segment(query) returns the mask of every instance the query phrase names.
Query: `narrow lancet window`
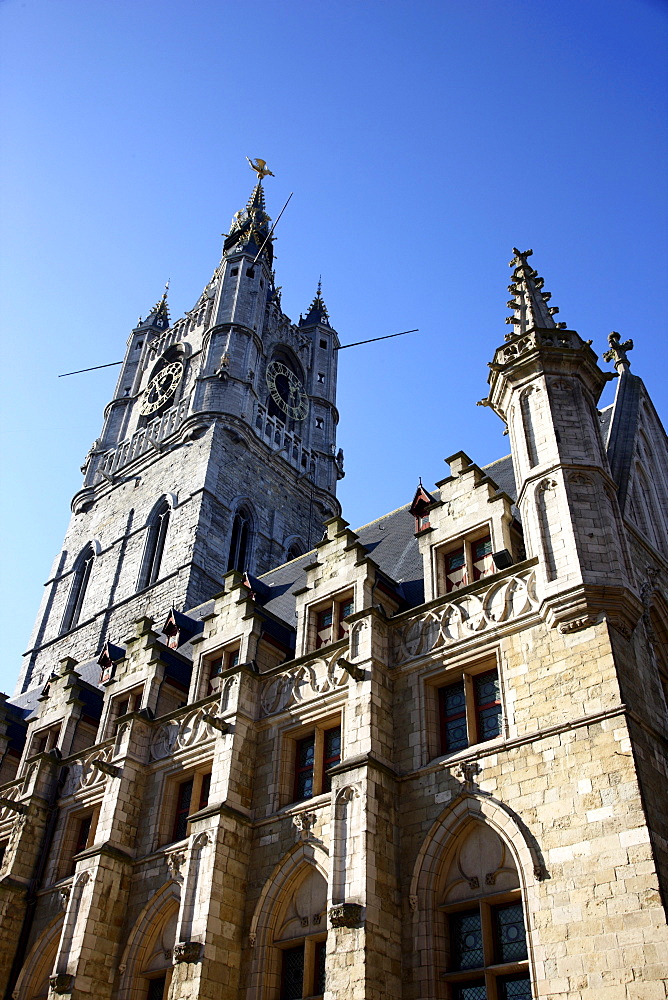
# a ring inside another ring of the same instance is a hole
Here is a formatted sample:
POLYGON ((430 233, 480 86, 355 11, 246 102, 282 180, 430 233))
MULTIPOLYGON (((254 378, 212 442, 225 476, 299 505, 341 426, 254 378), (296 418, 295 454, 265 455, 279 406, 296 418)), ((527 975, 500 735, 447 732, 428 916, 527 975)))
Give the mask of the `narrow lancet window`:
POLYGON ((139 589, 149 586, 156 582, 160 575, 170 516, 170 506, 165 500, 154 512, 149 525, 145 553, 139 585, 139 589))
POLYGON ((88 545, 79 556, 75 565, 74 574, 61 631, 66 632, 73 628, 78 624, 94 561, 94 553, 92 545, 88 545))
POLYGON ((243 573, 247 568, 247 560, 249 552, 249 547, 251 528, 251 520, 249 512, 243 506, 237 512, 234 518, 228 561, 227 571, 236 570, 243 573))

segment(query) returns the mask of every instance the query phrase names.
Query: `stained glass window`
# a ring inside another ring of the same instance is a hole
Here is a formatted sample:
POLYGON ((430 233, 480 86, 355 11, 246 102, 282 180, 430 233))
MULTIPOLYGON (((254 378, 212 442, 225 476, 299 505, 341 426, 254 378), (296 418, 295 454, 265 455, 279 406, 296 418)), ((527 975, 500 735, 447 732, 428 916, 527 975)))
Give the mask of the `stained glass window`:
POLYGON ((323 777, 322 785, 325 792, 331 790, 331 779, 327 774, 327 770, 331 767, 340 762, 341 756, 341 727, 336 727, 325 731, 324 736, 323 777))
POLYGON ((166 983, 166 976, 162 976, 150 980, 147 995, 147 1000, 163 1000, 166 983))
POLYGON ((193 787, 193 780, 192 778, 178 785, 177 803, 172 839, 176 841, 184 839, 187 835, 187 820, 190 810, 193 787))
POLYGON ((282 977, 281 1000, 301 1000, 303 993, 304 959, 304 944, 297 947, 284 950, 282 954, 282 977))
POLYGON ((453 986, 453 996, 454 1000, 487 1000, 487 994, 484 982, 480 981, 474 983, 470 983, 453 986))
POLYGON ((497 669, 474 676, 477 728, 477 736, 480 743, 498 736, 501 730, 501 712, 500 687, 497 669))
POLYGON ((497 980, 499 1000, 531 1000, 532 995, 530 981, 528 974, 504 977, 497 980))
POLYGON ((441 721, 442 753, 452 752, 468 747, 465 694, 464 681, 462 680, 442 688, 439 691, 441 721))
POLYGON ((478 909, 457 913, 450 915, 450 936, 452 968, 462 970, 482 967, 484 963, 483 954, 483 943, 480 913, 478 909))
POLYGON ((494 572, 495 568, 492 556, 492 546, 491 537, 488 535, 481 539, 474 541, 471 546, 471 553, 473 568, 473 580, 477 580, 494 572))
POLYGON ((498 962, 509 962, 527 959, 526 939, 521 902, 497 907, 494 910, 494 917, 496 944, 496 958, 498 962))
POLYGON ((314 978, 314 995, 324 994, 326 983, 326 941, 317 942, 315 947, 314 978))
POLYGON ((450 552, 445 555, 446 592, 450 592, 465 586, 468 582, 466 570, 465 554, 464 545, 460 548, 450 552))
POLYGON ((311 798, 313 794, 313 788, 315 753, 315 733, 297 742, 297 748, 295 774, 295 791, 294 795, 295 801, 311 798))

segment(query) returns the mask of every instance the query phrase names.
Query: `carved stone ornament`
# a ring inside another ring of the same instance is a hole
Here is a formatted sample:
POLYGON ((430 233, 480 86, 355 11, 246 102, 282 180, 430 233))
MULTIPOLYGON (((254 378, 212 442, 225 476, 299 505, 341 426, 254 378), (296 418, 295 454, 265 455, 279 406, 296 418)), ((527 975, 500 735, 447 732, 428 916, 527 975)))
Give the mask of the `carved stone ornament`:
POLYGON ((181 873, 181 869, 185 862, 186 858, 185 852, 181 851, 177 851, 167 856, 167 866, 171 877, 174 881, 181 882, 183 881, 183 876, 181 873))
POLYGON ((59 894, 62 906, 65 910, 68 904, 71 893, 71 885, 62 886, 59 890, 59 894))
POLYGON ((411 912, 416 912, 418 908, 418 895, 409 895, 408 899, 409 905, 411 912))
POLYGON ((327 660, 318 657, 311 661, 270 679, 265 685, 261 698, 263 713, 267 715, 280 711, 293 704, 298 704, 345 686, 350 681, 350 673, 339 663, 340 653, 336 652, 327 660))
POLYGON ((597 616, 593 615, 589 615, 581 618, 571 620, 567 622, 563 622, 558 625, 558 631, 563 634, 567 634, 585 629, 597 623, 597 616))
POLYGON ((479 763, 475 761, 464 761, 454 767, 452 772, 455 777, 462 781, 466 789, 471 790, 474 786, 475 776, 481 773, 482 769, 479 763))
POLYGON ((533 569, 493 583, 485 590, 455 598, 442 606, 412 619, 395 633, 395 662, 400 663, 448 647, 452 644, 532 613, 538 608, 538 602, 535 590, 535 573, 533 569))
POLYGON ((615 616, 608 616, 607 621, 608 619, 609 624, 627 640, 631 638, 633 631, 624 620, 615 616))
POLYGON ((162 759, 177 751, 214 738, 218 730, 218 714, 216 708, 207 705, 188 713, 179 719, 168 722, 160 726, 155 733, 151 742, 150 753, 153 760, 162 759), (212 717, 216 722, 211 722, 212 717))
POLYGON ((63 797, 70 795, 82 788, 90 788, 104 783, 109 773, 118 773, 118 769, 109 763, 114 753, 114 746, 108 746, 100 750, 96 750, 82 755, 70 765, 68 774, 62 792, 63 797))
POLYGON ((173 960, 174 964, 198 962, 202 956, 203 946, 201 942, 193 941, 175 943, 173 951, 173 960))
POLYGON ((293 818, 293 824, 297 832, 297 839, 306 840, 312 839, 312 835, 311 831, 317 819, 316 813, 312 812, 297 813, 293 818))
POLYGON ((74 976, 71 974, 57 974, 49 978, 49 984, 52 992, 58 994, 67 994, 72 992, 74 987, 74 976))
POLYGON ((363 908, 360 904, 354 903, 343 903, 332 906, 329 911, 329 916, 331 927, 338 927, 357 928, 363 926, 363 908))

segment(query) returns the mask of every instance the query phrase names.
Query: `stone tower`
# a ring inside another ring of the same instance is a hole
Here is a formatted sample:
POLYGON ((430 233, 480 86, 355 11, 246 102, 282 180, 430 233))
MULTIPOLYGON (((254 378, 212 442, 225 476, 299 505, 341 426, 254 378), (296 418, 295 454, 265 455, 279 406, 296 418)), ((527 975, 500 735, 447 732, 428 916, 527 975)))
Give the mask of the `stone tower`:
POLYGON ((166 293, 130 334, 114 397, 105 408, 103 430, 85 458, 83 487, 72 500, 72 518, 47 586, 16 693, 40 684, 64 654, 77 657, 118 639, 149 606, 152 615, 195 606, 221 589, 223 576, 230 568, 257 575, 304 552, 322 538, 325 521, 341 512, 336 497, 336 480, 342 477, 342 454, 336 452, 336 389, 338 336, 330 325, 320 286, 305 318, 294 324, 283 312, 273 269, 273 238, 260 175, 245 208, 234 215, 219 265, 192 310, 171 324, 166 293))

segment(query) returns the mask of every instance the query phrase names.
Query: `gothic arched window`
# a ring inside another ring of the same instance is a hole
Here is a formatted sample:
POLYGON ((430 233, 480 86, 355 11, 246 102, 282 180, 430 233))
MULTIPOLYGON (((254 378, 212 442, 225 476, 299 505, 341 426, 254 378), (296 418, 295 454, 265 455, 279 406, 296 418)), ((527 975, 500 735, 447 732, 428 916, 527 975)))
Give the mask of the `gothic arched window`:
POLYGON ((165 499, 154 511, 149 522, 148 533, 138 589, 142 589, 153 584, 159 577, 169 523, 171 507, 165 499))
POLYGON ((245 507, 240 507, 237 511, 234 518, 228 560, 227 571, 236 570, 243 573, 247 568, 247 562, 250 551, 250 543, 252 531, 252 522, 249 510, 245 507))
POLYGON ((277 915, 273 944, 278 954, 281 989, 280 1000, 299 1000, 303 997, 315 998, 323 995, 325 991, 326 967, 326 913, 327 887, 324 879, 316 870, 305 875, 288 894, 280 911, 277 915))
POLYGON ((447 983, 452 1000, 529 1000, 532 996, 524 915, 517 870, 508 849, 496 832, 482 822, 473 822, 461 838, 451 859, 440 895, 439 908, 444 921, 445 951, 445 967, 440 978, 447 983))
POLYGON ((305 550, 303 544, 298 540, 293 540, 289 545, 286 556, 286 561, 290 561, 297 558, 303 554, 305 550))
POLYGON ((65 632, 75 627, 79 622, 81 611, 90 577, 95 556, 92 544, 88 544, 80 554, 75 563, 73 578, 62 624, 61 632, 65 632))

